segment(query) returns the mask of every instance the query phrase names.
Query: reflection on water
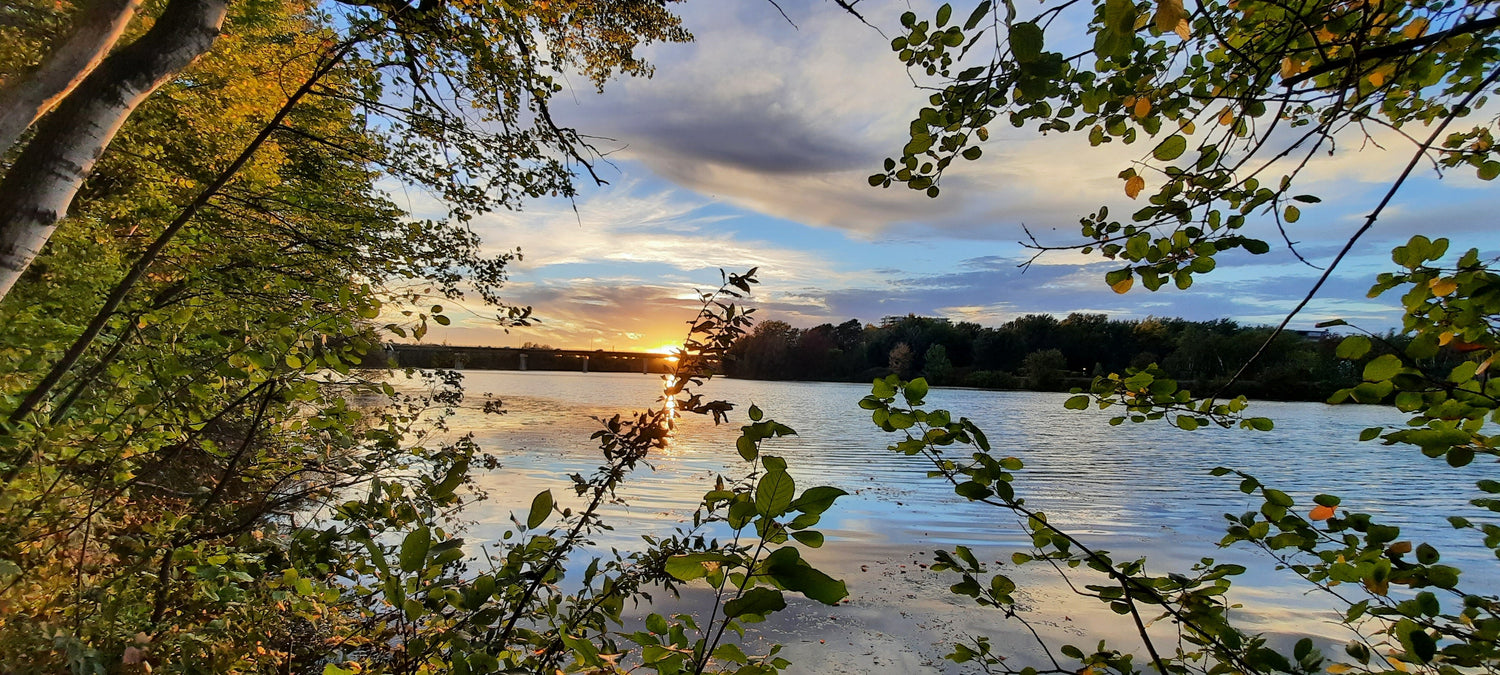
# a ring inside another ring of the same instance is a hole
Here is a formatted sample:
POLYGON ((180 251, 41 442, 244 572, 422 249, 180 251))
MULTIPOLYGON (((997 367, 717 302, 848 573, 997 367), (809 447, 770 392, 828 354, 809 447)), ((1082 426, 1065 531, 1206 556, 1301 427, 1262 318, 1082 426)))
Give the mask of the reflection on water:
MULTIPOLYGON (((1294 629, 1342 637, 1320 614, 1324 602, 1247 550, 1216 548, 1227 514, 1257 509, 1260 500, 1237 491, 1237 480, 1208 475, 1215 465, 1244 469, 1307 504, 1316 492, 1340 494, 1345 509, 1369 512, 1403 528, 1403 537, 1434 544, 1474 582, 1491 584, 1499 578, 1496 561, 1470 532, 1454 531, 1444 520, 1446 514, 1472 512, 1473 481, 1496 474, 1491 463, 1455 469, 1406 448, 1356 442, 1364 427, 1404 421, 1399 413, 1387 408, 1296 403, 1257 403, 1257 413, 1274 418, 1277 430, 1267 433, 1208 428, 1186 433, 1159 425, 1108 426, 1108 416, 1097 411, 1065 411, 1062 394, 933 389, 928 403, 976 421, 999 451, 1024 459, 1027 468, 1017 474, 1016 492, 1091 545, 1124 554, 1150 554, 1153 570, 1181 569, 1205 556, 1250 563, 1253 571, 1237 584, 1235 599, 1248 605, 1242 620, 1268 631, 1294 629)), ((958 609, 944 592, 949 582, 921 569, 934 548, 965 544, 999 562, 1029 541, 1004 513, 957 499, 945 484, 927 477, 921 460, 885 451, 893 437, 878 431, 856 404, 868 385, 715 380, 702 391, 745 407, 754 403, 799 434, 767 441, 764 452, 785 457, 799 485, 834 485, 851 493, 821 519, 827 543, 814 557, 846 574, 855 601, 847 607, 810 609, 869 641, 891 616, 909 614, 927 633, 892 638, 920 654, 884 655, 893 673, 937 660, 928 643, 999 622, 990 614, 958 609)), ((464 412, 449 423, 456 434, 472 432, 482 447, 500 457, 504 468, 478 479, 493 498, 470 508, 471 541, 498 540, 517 512, 542 488, 570 495, 568 474, 592 471, 601 461, 588 436, 599 427, 592 419, 661 404, 663 379, 645 375, 470 371, 464 374, 471 396, 485 392, 504 401, 505 415, 464 412)), ((615 529, 596 538, 597 547, 637 548, 642 534, 662 534, 685 522, 719 473, 732 480, 745 472, 733 446, 743 415, 720 427, 695 414, 675 418, 672 446, 626 482, 604 516, 615 529)), ((1055 580, 1038 577, 1027 598, 1067 617, 1051 626, 1062 636, 1114 631, 1112 614, 1081 628, 1086 608, 1058 588, 1055 580)), ((818 659, 816 639, 806 656, 818 659)), ((850 672, 882 670, 867 664, 850 672)))

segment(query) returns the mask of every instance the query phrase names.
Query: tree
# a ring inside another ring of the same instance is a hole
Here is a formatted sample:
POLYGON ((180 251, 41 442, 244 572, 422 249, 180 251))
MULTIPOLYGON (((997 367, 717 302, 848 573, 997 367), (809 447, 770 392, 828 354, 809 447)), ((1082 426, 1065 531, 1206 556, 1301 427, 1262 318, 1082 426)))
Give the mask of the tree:
POLYGON ((889 351, 888 360, 888 369, 893 373, 899 374, 909 372, 913 368, 914 352, 910 345, 904 342, 899 342, 889 351))
POLYGON ((906 12, 892 47, 913 71, 930 79, 934 94, 912 123, 910 142, 869 181, 882 187, 900 183, 937 197, 943 173, 955 160, 977 161, 994 124, 1033 125, 1038 132, 1087 133, 1091 144, 1151 142, 1142 160, 1120 172, 1125 195, 1149 202, 1123 221, 1101 208, 1083 218, 1079 243, 1033 244, 1039 252, 1070 247, 1126 263, 1105 278, 1118 293, 1128 291, 1136 278, 1151 291, 1170 281, 1182 289, 1214 268, 1217 254, 1234 249, 1263 254, 1270 245, 1242 234, 1244 226, 1267 221, 1279 226, 1300 220, 1301 210, 1319 198, 1295 191, 1296 177, 1312 156, 1333 146, 1339 132, 1360 133, 1367 126, 1385 128, 1411 146, 1411 161, 1350 240, 1350 246, 1373 225, 1390 199, 1421 160, 1445 167, 1469 166, 1487 181, 1500 174, 1492 122, 1461 128, 1454 125, 1472 113, 1500 79, 1500 24, 1491 1, 1446 2, 1390 0, 1352 4, 1322 0, 1291 5, 1269 1, 1200 2, 1189 12, 1180 1, 1103 0, 1086 3, 1054 3, 1034 11, 1009 2, 981 2, 960 26, 947 4, 931 21, 906 12), (1048 32, 1049 25, 1087 24, 1093 48, 1048 32), (964 56, 980 43, 996 45, 988 64, 972 65, 964 56))
MULTIPOLYGON (((542 3, 528 9, 439 3, 349 9, 336 18, 304 3, 230 4, 218 39, 185 70, 113 117, 107 135, 42 134, 72 106, 85 106, 89 81, 114 71, 107 57, 30 132, 3 180, 18 180, 27 155, 55 161, 45 147, 96 145, 86 184, 76 171, 48 187, 68 191, 69 215, 0 304, 0 483, 0 603, 16 611, 0 628, 0 664, 17 671, 325 672, 473 672, 604 668, 619 641, 604 631, 642 590, 687 583, 697 555, 744 576, 709 578, 725 602, 694 628, 676 618, 652 646, 673 645, 645 666, 668 673, 726 667, 773 671, 785 664, 774 653, 746 655, 725 633, 784 606, 783 587, 829 603, 843 596, 842 585, 811 568, 788 541, 821 541, 811 525, 838 495, 817 487, 797 493, 780 460, 758 449, 791 430, 764 419, 763 435, 745 440, 750 478, 717 485, 698 518, 703 527, 755 528, 757 547, 714 546, 694 527, 637 556, 592 562, 583 588, 564 594, 557 586, 569 554, 602 524, 596 511, 639 461, 665 441, 669 413, 660 409, 606 419, 597 434, 603 458, 598 474, 577 477, 582 509, 556 507, 546 492, 489 565, 465 556, 453 510, 479 496, 466 488, 472 469, 494 464, 468 437, 433 438, 463 399, 454 373, 432 373, 425 391, 398 391, 385 374, 358 369, 388 335, 421 337, 430 323, 448 323, 442 303, 470 292, 495 305, 501 325, 525 320, 526 311, 499 302, 509 254, 487 255, 465 223, 473 214, 544 194, 571 194, 571 173, 586 150, 544 116, 552 71, 574 63, 600 83, 613 72, 649 73, 632 51, 642 40, 686 38, 657 3, 542 3), (448 199, 451 218, 418 221, 395 206, 377 185, 390 179, 416 183, 448 199), (425 96, 435 79, 443 79, 443 96, 425 96)), ((724 418, 731 404, 705 399, 695 391, 751 320, 733 301, 757 282, 752 274, 726 276, 720 292, 705 294, 671 392, 678 410, 724 418)), ((65 43, 67 6, 37 3, 34 24, 5 24, 0 53, 8 69, 46 71, 38 45, 65 43)), ((171 27, 174 2, 144 9, 158 33, 171 27)))
MULTIPOLYGON (((1378 218, 1420 162, 1474 168, 1484 181, 1500 176, 1492 121, 1461 129, 1454 124, 1482 106, 1500 78, 1500 23, 1493 2, 1326 2, 1205 1, 1188 10, 1179 0, 1055 3, 1025 17, 1016 3, 982 3, 958 26, 947 4, 929 21, 907 12, 892 47, 910 67, 937 81, 930 103, 911 124, 910 142, 869 181, 877 187, 901 183, 936 197, 943 172, 957 159, 977 160, 996 119, 1050 133, 1088 132, 1091 145, 1150 140, 1149 157, 1119 173, 1126 196, 1136 200, 1155 184, 1149 203, 1121 223, 1103 207, 1083 218, 1080 243, 1053 245, 1030 239, 1037 251, 1071 247, 1127 263, 1104 278, 1116 292, 1128 292, 1138 278, 1152 292, 1169 281, 1184 290, 1226 250, 1269 251, 1269 243, 1246 236, 1241 229, 1263 219, 1281 228, 1319 198, 1295 191, 1298 175, 1314 153, 1332 148, 1340 132, 1379 125, 1411 144, 1411 160, 1298 305, 1232 367, 1233 381, 1275 350, 1283 330, 1378 218), (1093 44, 1070 56, 1055 50, 1067 42, 1060 28, 1085 23, 1093 44), (980 43, 997 46, 989 64, 973 66, 963 56, 980 43)), ((1249 543, 1344 605, 1338 621, 1354 631, 1343 657, 1325 657, 1311 639, 1302 639, 1287 653, 1234 625, 1221 596, 1244 568, 1205 560, 1190 571, 1148 575, 1145 560, 1119 561, 1089 547, 1027 506, 1012 484, 1021 461, 992 454, 983 432, 968 419, 920 408, 928 384, 877 381, 862 405, 885 431, 905 433, 894 450, 925 455, 962 498, 1007 510, 1023 519, 1035 549, 1013 559, 1089 567, 1105 579, 1086 593, 1132 619, 1156 672, 1460 672, 1493 668, 1500 659, 1493 636, 1500 628, 1493 590, 1461 583, 1461 569, 1440 563, 1440 551, 1402 539, 1402 531, 1369 514, 1341 512, 1339 497, 1322 493, 1306 506, 1243 471, 1220 467, 1213 474, 1238 477, 1243 493, 1259 496, 1260 510, 1230 515, 1224 544, 1249 543), (1143 610, 1157 611, 1180 629, 1176 652, 1159 649, 1146 629, 1143 610), (972 463, 950 461, 954 443, 975 449, 972 463)), ((1334 394, 1332 401, 1391 402, 1412 416, 1405 426, 1365 429, 1360 438, 1408 445, 1455 467, 1498 455, 1485 421, 1499 420, 1500 384, 1483 376, 1500 345, 1500 329, 1490 319, 1497 276, 1475 249, 1448 263, 1448 242, 1418 235, 1392 252, 1399 271, 1378 276, 1371 297, 1402 289, 1403 331, 1395 336, 1350 335, 1338 345, 1338 357, 1363 361, 1362 382, 1334 394)), ((1189 431, 1210 423, 1269 432, 1272 420, 1245 416, 1246 399, 1197 398, 1154 364, 1099 378, 1064 407, 1115 409, 1111 423, 1162 421, 1189 431)), ((953 591, 1014 614, 1013 582, 960 550, 939 553, 937 568, 963 575, 953 591)), ((1132 655, 1101 644, 1092 653, 1067 645, 1057 651, 1088 672, 1141 673, 1132 655)), ((1002 672, 1028 674, 983 640, 957 646, 949 658, 1002 672)), ((1493 514, 1499 482, 1480 480, 1472 503, 1480 512, 1449 516, 1453 528, 1495 532, 1497 525, 1469 519, 1493 514)), ((1058 672, 1071 670, 1043 643, 1058 672)), ((1206 353, 1185 365, 1205 369, 1206 353)))
MULTIPOLYGON (((514 207, 518 198, 548 194, 571 194, 569 161, 588 165, 580 137, 554 125, 546 101, 559 88, 550 75, 575 65, 599 85, 616 72, 645 75, 649 68, 632 53, 641 42, 687 39, 676 18, 656 3, 635 1, 541 5, 523 10, 439 1, 417 4, 349 1, 342 16, 318 26, 331 41, 320 50, 308 80, 289 87, 288 109, 307 96, 335 97, 361 106, 372 131, 383 129, 387 153, 365 157, 399 179, 426 185, 447 199, 454 215, 461 218, 496 207, 514 207), (442 96, 431 93, 441 82, 442 96)), ((104 150, 145 98, 207 51, 216 40, 228 6, 220 0, 171 0, 144 35, 101 62, 42 119, 0 182, 0 295, 6 294, 45 244, 104 150)), ((281 126, 277 116, 204 189, 197 203, 184 209, 184 221, 195 216, 281 126)), ((54 57, 45 57, 19 84, 45 79, 54 57)), ((84 12, 75 33, 102 35, 109 31, 89 30, 92 14, 84 12)), ((108 50, 108 35, 92 39, 96 49, 108 50)), ((102 6, 118 18, 133 8, 102 6)), ((357 152, 361 149, 330 145, 333 151, 357 152)), ((71 70, 88 70, 88 57, 71 70)), ((22 110, 12 118, 38 117, 22 110)), ((77 47, 65 40, 58 48, 77 47)))
POLYGON ((925 351, 923 358, 923 371, 930 382, 941 385, 950 383, 953 376, 954 366, 948 357, 946 348, 940 344, 934 344, 925 351))
POLYGON ((1067 361, 1063 353, 1056 348, 1032 352, 1025 357, 1021 367, 1021 372, 1029 381, 1030 385, 1033 389, 1046 390, 1055 389, 1060 383, 1067 370, 1067 361))

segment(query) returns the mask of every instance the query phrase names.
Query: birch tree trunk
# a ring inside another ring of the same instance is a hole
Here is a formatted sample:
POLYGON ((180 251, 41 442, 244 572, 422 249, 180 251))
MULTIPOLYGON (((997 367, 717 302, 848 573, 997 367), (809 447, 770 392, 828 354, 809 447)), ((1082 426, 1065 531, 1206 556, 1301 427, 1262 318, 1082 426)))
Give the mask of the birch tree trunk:
POLYGON ((172 0, 152 28, 139 39, 107 56, 37 127, 35 134, 0 183, 0 298, 4 297, 44 246, 97 161, 128 117, 150 94, 207 51, 217 37, 227 10, 227 0, 172 0))
POLYGON ((53 108, 82 82, 106 57, 140 7, 141 0, 92 0, 80 12, 71 31, 35 68, 0 85, 0 155, 5 154, 34 122, 53 108))

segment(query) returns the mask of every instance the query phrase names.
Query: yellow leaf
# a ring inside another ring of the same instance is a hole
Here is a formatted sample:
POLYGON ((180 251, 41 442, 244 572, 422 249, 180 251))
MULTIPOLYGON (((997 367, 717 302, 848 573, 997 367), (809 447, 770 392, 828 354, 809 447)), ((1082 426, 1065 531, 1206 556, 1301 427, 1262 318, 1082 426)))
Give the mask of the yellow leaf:
POLYGON ((1184 40, 1190 39, 1191 35, 1189 21, 1185 18, 1180 20, 1174 30, 1175 33, 1184 40))
POLYGON ((1135 281, 1132 275, 1111 285, 1112 290, 1118 294, 1123 294, 1129 291, 1135 281))
POLYGON ((1346 664, 1336 663, 1331 665, 1327 668, 1327 672, 1333 675, 1341 675, 1350 671, 1354 668, 1346 664))
POLYGON ((1227 126, 1232 125, 1235 121, 1235 116, 1231 107, 1225 106, 1218 119, 1218 122, 1222 125, 1227 126))
POLYGON ((1491 355, 1476 368, 1475 375, 1481 375, 1487 371, 1494 359, 1494 355, 1491 355))
POLYGON ((1281 65, 1281 75, 1283 79, 1290 78, 1303 71, 1303 63, 1290 57, 1285 57, 1281 65))
POLYGON ((1141 193, 1145 186, 1145 181, 1143 177, 1139 176, 1134 176, 1127 180, 1125 187, 1125 192, 1130 199, 1135 199, 1141 193))
POLYGON ((1456 282, 1450 279, 1436 278, 1429 282, 1429 286, 1434 296, 1439 297, 1446 296, 1454 292, 1457 288, 1456 282))
POLYGON ((1414 39, 1419 37, 1425 33, 1429 23, 1426 18, 1418 17, 1402 29, 1402 34, 1409 39, 1414 39))
POLYGON ((1439 346, 1445 346, 1451 342, 1455 337, 1453 333, 1449 332, 1443 332, 1438 337, 1439 346))
POLYGON ((1176 32, 1181 36, 1180 25, 1185 23, 1188 15, 1181 0, 1158 0, 1157 8, 1154 17, 1154 25, 1159 32, 1176 32))
POLYGON ((1152 108, 1150 100, 1145 97, 1140 97, 1135 103, 1133 111, 1136 118, 1141 119, 1145 118, 1150 112, 1152 108))

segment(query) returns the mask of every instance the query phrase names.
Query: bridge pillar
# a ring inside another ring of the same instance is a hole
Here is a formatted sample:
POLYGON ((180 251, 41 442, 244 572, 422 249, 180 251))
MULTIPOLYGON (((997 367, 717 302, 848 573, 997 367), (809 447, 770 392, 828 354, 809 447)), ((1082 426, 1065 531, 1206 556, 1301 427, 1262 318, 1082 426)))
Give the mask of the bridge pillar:
POLYGON ((582 365, 582 372, 587 373, 589 372, 588 368, 589 364, 589 356, 584 354, 582 365))
POLYGON ((649 374, 649 360, 645 357, 640 358, 642 374, 649 374))
POLYGON ((523 352, 518 355, 519 357, 519 371, 528 371, 527 360, 528 354, 523 352))

